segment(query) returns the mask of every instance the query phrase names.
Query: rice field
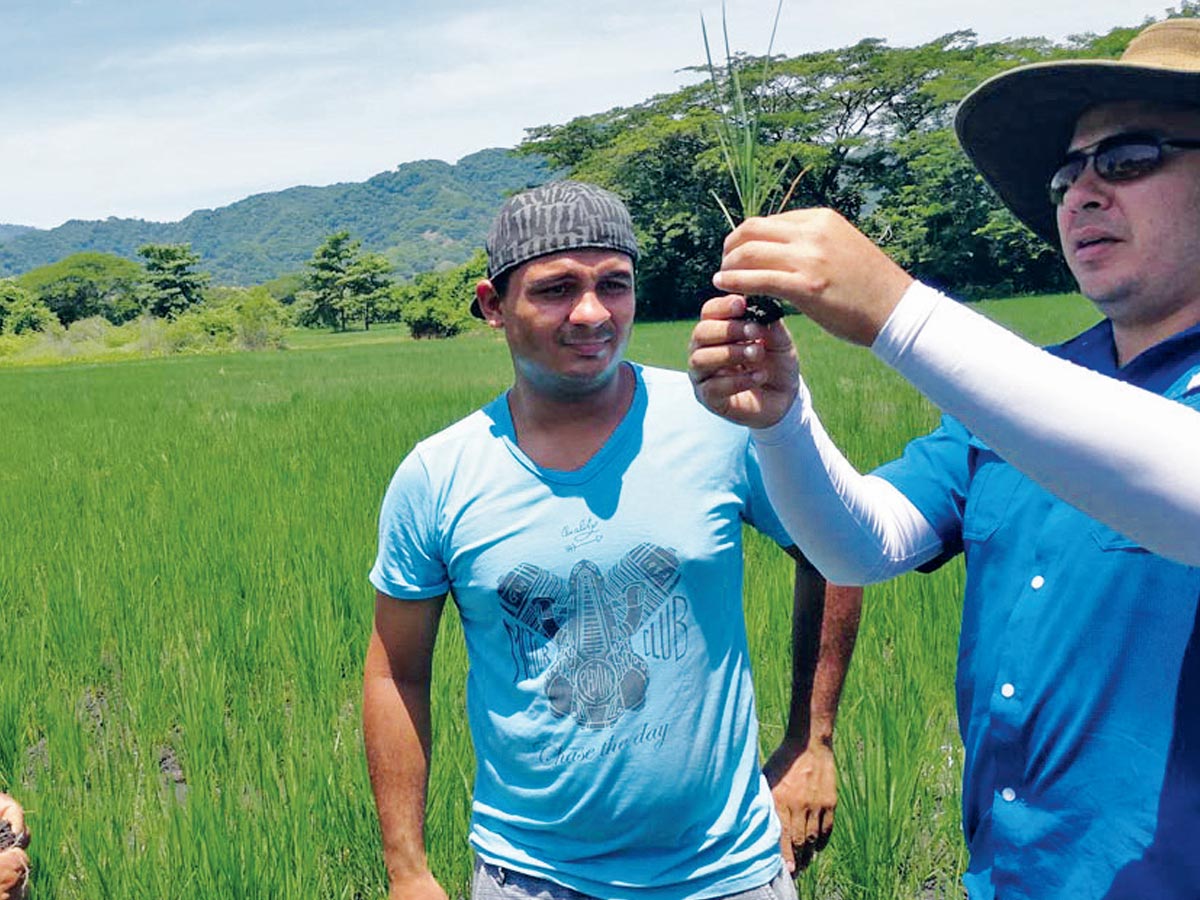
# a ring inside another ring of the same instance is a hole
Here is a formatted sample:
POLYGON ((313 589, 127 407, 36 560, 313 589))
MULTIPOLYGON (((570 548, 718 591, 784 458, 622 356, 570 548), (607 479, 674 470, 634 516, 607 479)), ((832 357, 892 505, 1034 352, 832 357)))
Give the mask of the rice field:
MULTIPOLYGON (((510 372, 505 345, 493 334, 475 333, 446 342, 414 342, 386 329, 362 335, 298 335, 288 351, 0 370, 0 662, 0 788, 21 798, 33 829, 34 898, 378 898, 387 890, 358 719, 361 667, 374 601, 365 576, 373 559, 377 508, 392 470, 413 442, 472 410, 508 386, 510 372)), ((932 577, 910 576, 868 590, 863 626, 839 717, 840 802, 834 840, 799 882, 803 898, 955 897, 964 855, 958 830, 961 750, 955 731, 952 688, 962 568, 950 565, 932 577)), ((829 431, 860 467, 878 464, 936 421, 936 413, 865 351, 835 343, 794 317, 807 376, 829 431)), ((466 890, 471 860, 465 838, 473 764, 461 706, 465 656, 456 618, 448 615, 435 664, 435 760, 429 795, 428 843, 435 873, 454 897, 466 890)), ((749 540, 746 596, 765 751, 780 738, 787 709, 791 563, 754 535, 749 540)), ((1062 338, 1095 319, 1082 299, 1069 297, 1008 300, 984 308, 1038 341, 1062 338)), ((630 357, 682 368, 689 324, 639 325, 630 357)))

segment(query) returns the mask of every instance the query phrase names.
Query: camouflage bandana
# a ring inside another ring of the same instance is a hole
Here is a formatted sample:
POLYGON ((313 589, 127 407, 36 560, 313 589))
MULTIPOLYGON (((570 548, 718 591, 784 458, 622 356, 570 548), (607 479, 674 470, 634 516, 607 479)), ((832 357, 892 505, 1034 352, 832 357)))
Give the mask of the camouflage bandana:
MULTIPOLYGON (((487 238, 488 278, 493 280, 523 263, 548 254, 577 249, 606 249, 625 253, 637 262, 638 248, 629 211, 618 196, 598 186, 580 182, 564 180, 552 182, 514 195, 505 202, 492 224, 487 238)), ((477 302, 472 302, 471 312, 481 316, 477 302)))

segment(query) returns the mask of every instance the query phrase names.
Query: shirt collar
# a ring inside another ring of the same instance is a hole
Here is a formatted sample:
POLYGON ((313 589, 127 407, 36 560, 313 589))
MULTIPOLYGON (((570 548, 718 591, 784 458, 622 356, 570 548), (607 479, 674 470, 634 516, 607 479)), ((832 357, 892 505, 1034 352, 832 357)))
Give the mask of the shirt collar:
POLYGON ((1155 380, 1158 375, 1174 368, 1176 363, 1196 356, 1200 351, 1200 323, 1177 333, 1144 351, 1124 367, 1118 367, 1116 350, 1111 320, 1105 319, 1077 336, 1061 344, 1046 348, 1049 352, 1092 370, 1131 383, 1149 387, 1148 380, 1155 380))

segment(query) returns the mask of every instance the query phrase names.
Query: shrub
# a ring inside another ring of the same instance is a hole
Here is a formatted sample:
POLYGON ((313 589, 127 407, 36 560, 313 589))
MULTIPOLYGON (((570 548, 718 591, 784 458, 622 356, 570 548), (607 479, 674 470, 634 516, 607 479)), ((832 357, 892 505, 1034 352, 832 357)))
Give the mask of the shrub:
POLYGON ((66 341, 73 344, 95 343, 107 346, 118 346, 124 342, 113 337, 121 334, 120 330, 102 316, 93 316, 73 322, 67 327, 64 336, 66 341))
POLYGON ((0 333, 0 359, 3 359, 14 356, 28 343, 27 339, 21 336, 0 333))
POLYGON ((231 306, 210 306, 204 305, 178 314, 173 321, 167 322, 165 332, 168 346, 172 352, 197 352, 205 350, 232 346, 237 338, 238 329, 237 310, 231 306))
POLYGON ((486 269, 486 257, 480 250, 464 265, 442 272, 422 274, 411 283, 398 289, 397 301, 401 318, 414 338, 451 338, 473 326, 475 320, 469 311, 476 283, 484 276, 486 269))
POLYGON ((235 304, 237 315, 237 343, 242 349, 251 350, 274 348, 279 349, 285 345, 285 333, 291 317, 287 308, 264 287, 258 287, 242 292, 235 304))
POLYGON ((16 304, 0 304, 7 322, 16 330, 7 334, 0 327, 0 360, 25 364, 42 364, 73 360, 96 360, 135 356, 162 356, 174 353, 202 353, 216 350, 282 348, 289 311, 262 289, 235 289, 216 291, 216 301, 189 310, 170 321, 146 313, 136 320, 115 326, 101 315, 74 321, 65 329, 43 304, 26 297, 16 304))

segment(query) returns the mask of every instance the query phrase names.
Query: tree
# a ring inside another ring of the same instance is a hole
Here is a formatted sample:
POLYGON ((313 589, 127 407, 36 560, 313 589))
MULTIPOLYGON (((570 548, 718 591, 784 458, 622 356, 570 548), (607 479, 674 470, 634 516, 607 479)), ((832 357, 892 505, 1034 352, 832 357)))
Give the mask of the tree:
POLYGON ((144 275, 142 268, 132 261, 108 253, 84 252, 71 255, 55 263, 34 269, 18 277, 15 282, 28 291, 51 311, 64 326, 83 318, 99 315, 116 325, 137 317, 142 309, 139 291, 144 275))
POLYGON ((144 259, 145 278, 142 295, 145 309, 153 315, 163 318, 174 318, 180 313, 203 302, 205 289, 210 279, 209 274, 194 270, 200 261, 200 256, 192 251, 190 244, 145 244, 138 249, 138 255, 144 259))
POLYGON ((346 330, 352 320, 361 319, 366 330, 376 320, 378 307, 387 296, 391 283, 388 277, 392 267, 381 254, 361 252, 361 242, 352 238, 349 231, 339 231, 330 235, 315 251, 308 264, 304 289, 296 296, 301 305, 298 317, 301 325, 330 327, 340 331, 346 330))
POLYGON ((387 298, 391 285, 389 275, 392 265, 379 253, 363 253, 352 260, 342 279, 342 310, 346 320, 362 318, 364 330, 369 330, 371 323, 377 320, 380 306, 387 298))
POLYGON ((28 291, 23 289, 12 280, 0 280, 0 334, 21 334, 34 331, 44 331, 58 324, 58 320, 48 307, 28 291))
POLYGON ((1004 294, 1042 292, 1047 290, 1072 291, 1076 289, 1076 283, 1057 248, 1049 245, 1022 223, 1005 206, 989 210, 987 222, 975 231, 974 235, 987 242, 996 273, 990 284, 1004 294))
POLYGON ((961 288, 971 285, 988 285, 996 278, 995 263, 986 240, 975 233, 985 225, 996 201, 959 148, 951 130, 944 128, 933 131, 914 131, 892 142, 881 154, 886 154, 886 160, 864 160, 864 172, 874 169, 879 201, 861 225, 904 268, 917 277, 940 288, 961 288))
POLYGON ((28 297, 28 293, 21 288, 11 279, 0 280, 0 333, 4 333, 5 324, 11 313, 12 307, 18 302, 28 297))
POLYGON ((302 304, 299 316, 300 324, 307 326, 322 326, 342 330, 346 328, 341 301, 342 281, 361 244, 352 239, 349 230, 331 233, 314 252, 308 263, 304 290, 297 295, 302 304))

